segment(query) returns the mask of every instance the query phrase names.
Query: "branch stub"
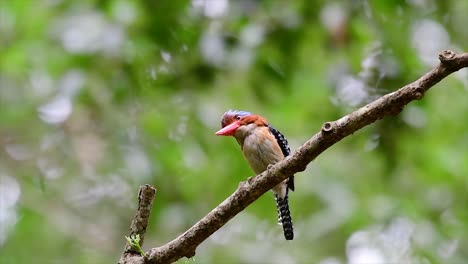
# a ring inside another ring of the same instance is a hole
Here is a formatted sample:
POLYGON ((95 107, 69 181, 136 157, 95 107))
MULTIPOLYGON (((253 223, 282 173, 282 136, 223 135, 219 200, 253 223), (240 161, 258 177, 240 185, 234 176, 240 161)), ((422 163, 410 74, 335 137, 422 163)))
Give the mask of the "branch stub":
POLYGON ((442 62, 440 63, 445 63, 452 60, 456 55, 456 53, 450 50, 445 50, 439 53, 439 60, 442 62))
POLYGON ((322 130, 322 132, 328 133, 332 132, 334 127, 332 122, 327 122, 325 123, 324 123, 321 130, 322 130))

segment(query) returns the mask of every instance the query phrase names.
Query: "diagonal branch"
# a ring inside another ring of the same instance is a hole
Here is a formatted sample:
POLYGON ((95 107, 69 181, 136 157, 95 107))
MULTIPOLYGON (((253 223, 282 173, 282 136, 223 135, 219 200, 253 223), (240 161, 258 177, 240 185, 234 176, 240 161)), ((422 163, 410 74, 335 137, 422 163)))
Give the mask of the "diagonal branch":
POLYGON ((240 183, 236 191, 199 221, 177 238, 162 246, 150 249, 144 257, 139 257, 137 261, 128 263, 170 263, 184 257, 190 258, 195 255, 195 250, 201 243, 263 194, 292 174, 305 170, 308 164, 327 149, 345 137, 372 123, 389 115, 398 115, 406 105, 412 101, 421 99, 428 90, 448 75, 463 68, 468 67, 468 53, 458 54, 451 51, 444 51, 439 54, 440 64, 415 81, 394 92, 387 94, 367 105, 335 121, 324 123, 321 130, 299 148, 294 153, 256 177, 240 183))

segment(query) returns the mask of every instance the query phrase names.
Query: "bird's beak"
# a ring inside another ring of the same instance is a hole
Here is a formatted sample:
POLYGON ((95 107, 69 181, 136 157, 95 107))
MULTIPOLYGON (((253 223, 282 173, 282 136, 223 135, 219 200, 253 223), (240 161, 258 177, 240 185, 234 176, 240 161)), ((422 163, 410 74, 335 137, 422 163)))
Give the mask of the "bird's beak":
POLYGON ((234 122, 227 126, 226 126, 220 130, 215 133, 217 135, 227 136, 231 136, 234 135, 235 132, 240 126, 239 122, 234 122))

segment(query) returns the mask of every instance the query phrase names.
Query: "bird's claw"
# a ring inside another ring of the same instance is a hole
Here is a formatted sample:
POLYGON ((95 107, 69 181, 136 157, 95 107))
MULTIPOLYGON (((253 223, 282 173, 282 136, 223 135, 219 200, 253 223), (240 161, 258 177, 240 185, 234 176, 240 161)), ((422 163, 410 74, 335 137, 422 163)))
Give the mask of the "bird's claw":
POLYGON ((249 177, 248 176, 247 181, 250 186, 253 180, 253 177, 249 177))
POLYGON ((269 164, 268 163, 267 167, 266 171, 267 170, 270 175, 271 173, 271 169, 274 165, 273 164, 269 164))

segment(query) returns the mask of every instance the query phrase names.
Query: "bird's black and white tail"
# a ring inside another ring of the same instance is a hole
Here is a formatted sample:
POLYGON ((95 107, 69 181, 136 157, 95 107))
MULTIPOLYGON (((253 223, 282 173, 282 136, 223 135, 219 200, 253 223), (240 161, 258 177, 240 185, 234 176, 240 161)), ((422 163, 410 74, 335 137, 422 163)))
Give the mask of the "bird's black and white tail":
POLYGON ((278 214, 278 223, 282 225, 284 233, 284 236, 286 240, 293 240, 294 236, 292 219, 291 216, 289 208, 288 199, 288 191, 286 191, 286 195, 285 195, 284 199, 283 199, 279 197, 275 193, 275 198, 277 206, 278 214))

